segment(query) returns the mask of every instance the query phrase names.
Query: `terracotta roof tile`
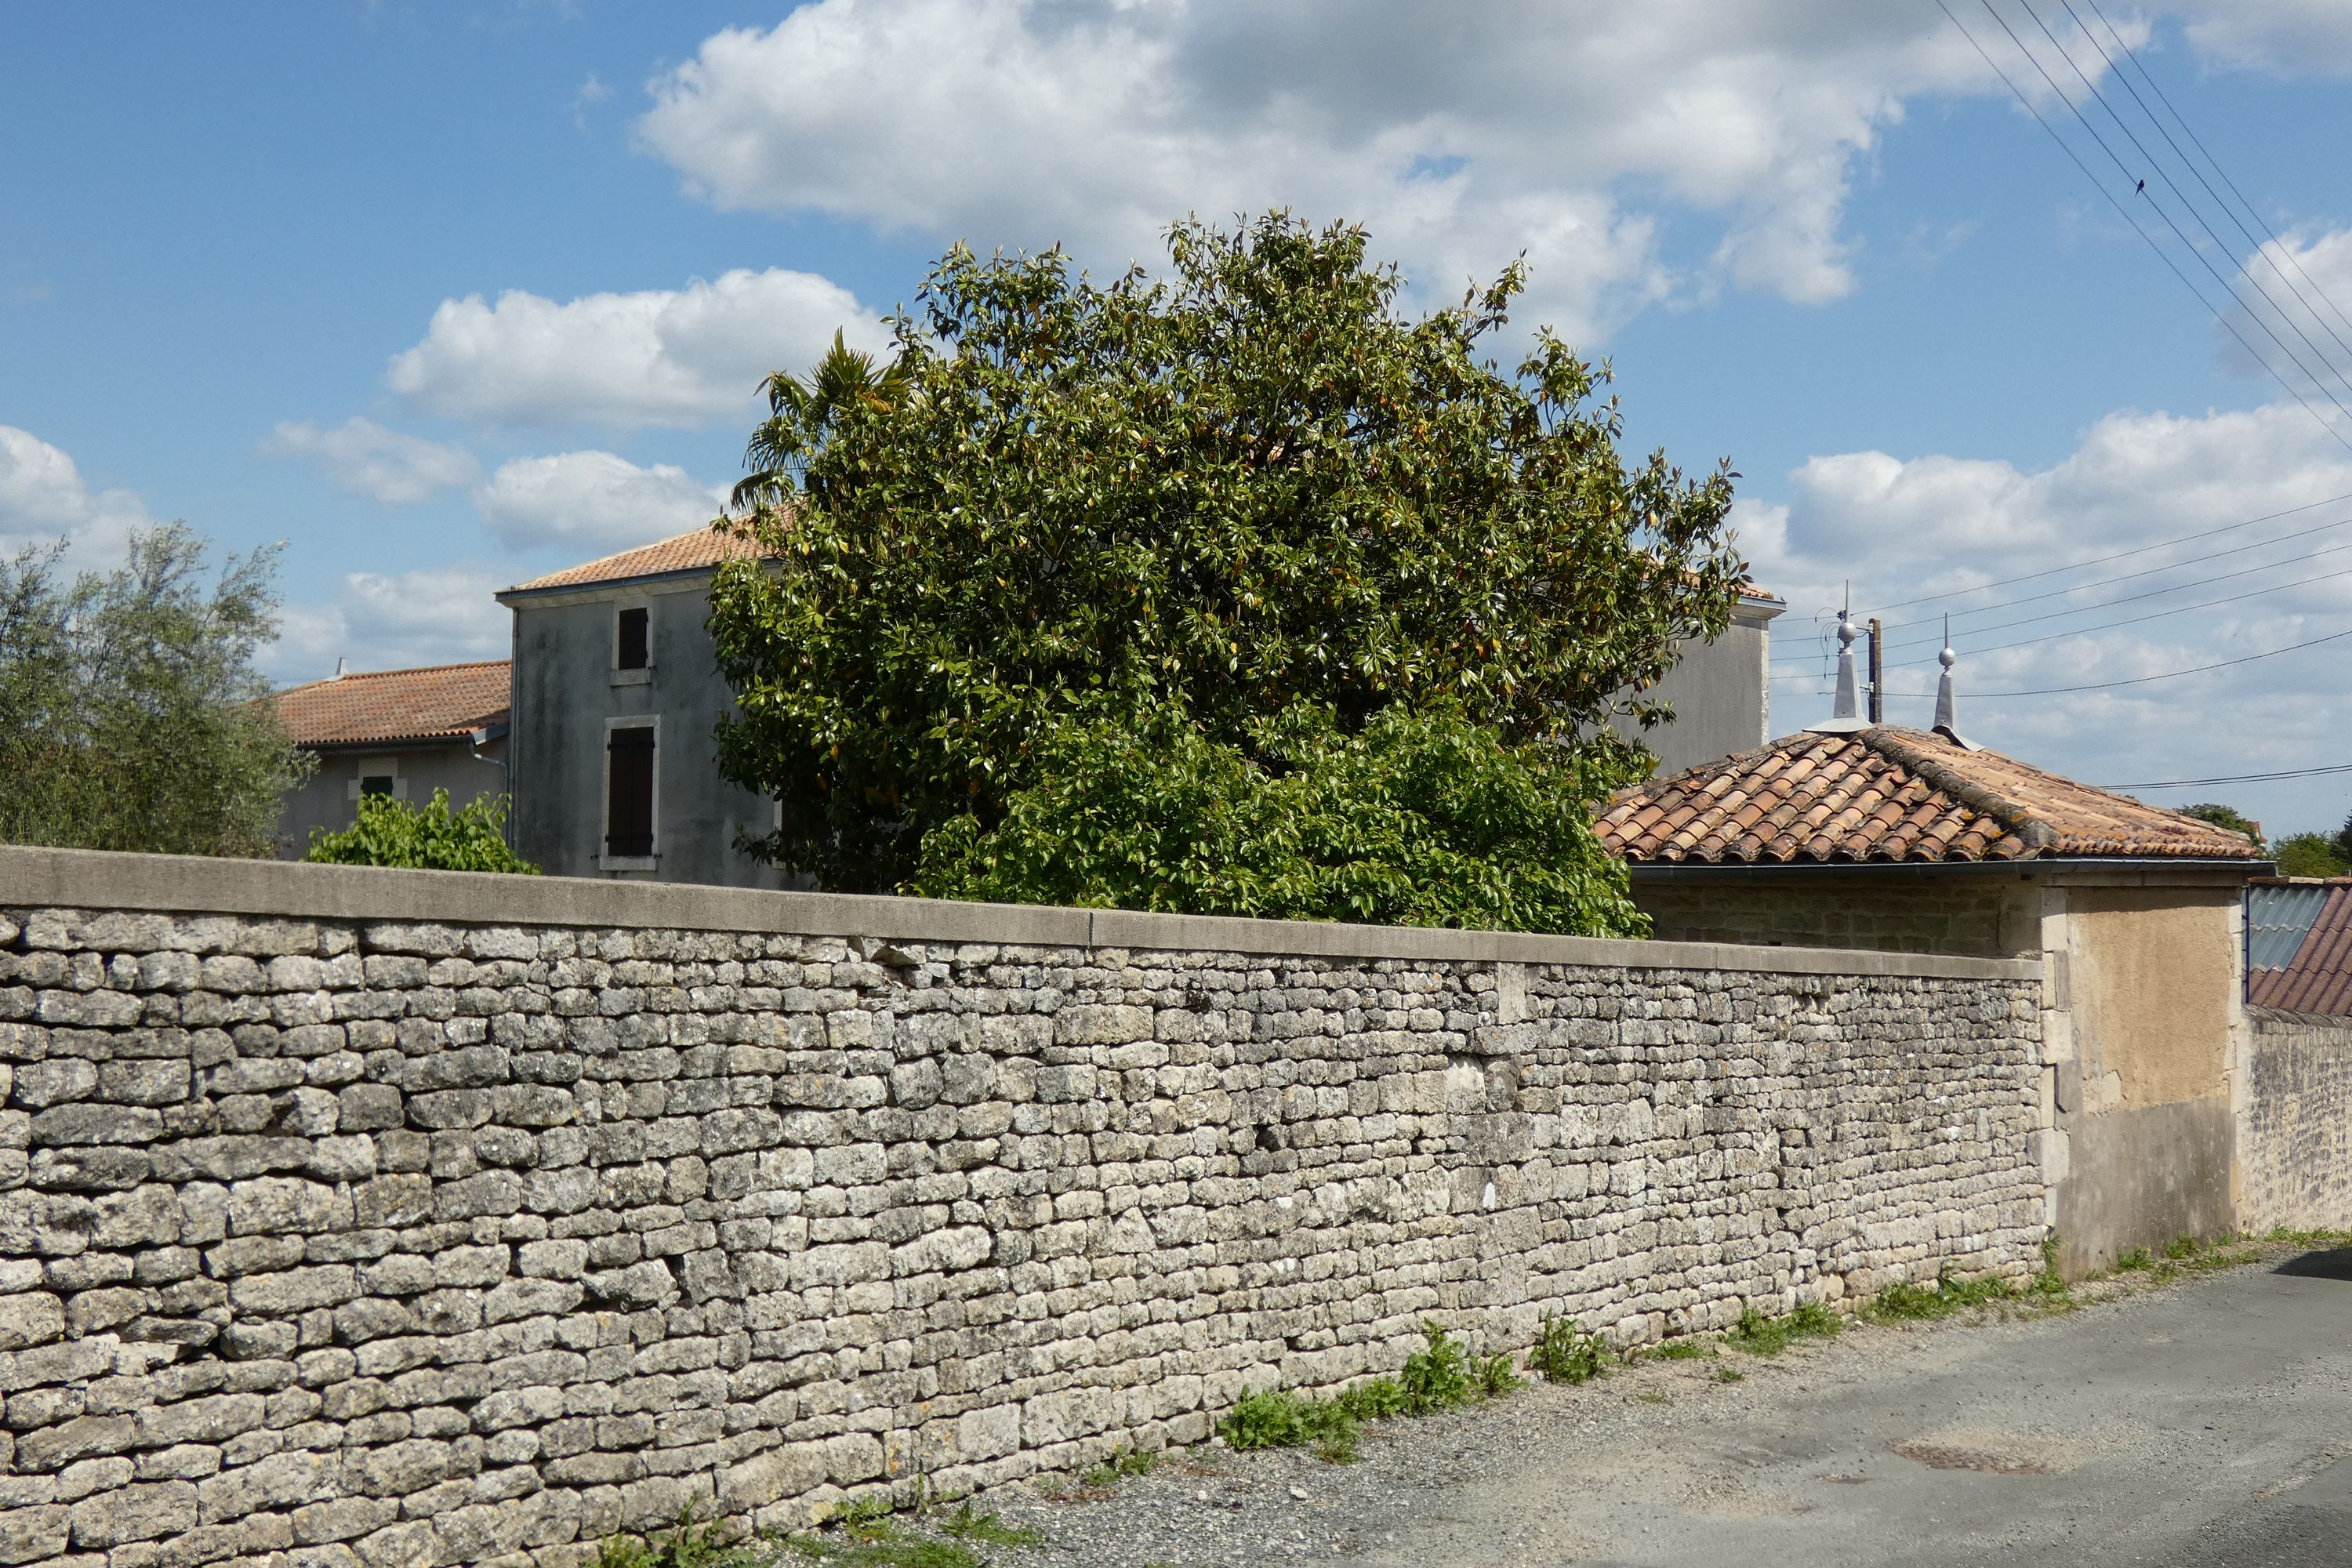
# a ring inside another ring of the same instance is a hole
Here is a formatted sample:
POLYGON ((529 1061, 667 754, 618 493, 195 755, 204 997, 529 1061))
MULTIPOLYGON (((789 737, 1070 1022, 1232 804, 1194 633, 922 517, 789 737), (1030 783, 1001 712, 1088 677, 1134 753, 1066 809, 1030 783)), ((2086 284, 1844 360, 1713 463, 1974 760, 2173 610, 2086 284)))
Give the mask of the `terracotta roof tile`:
POLYGON ((2304 1013, 2352 1015, 2352 880, 2332 889, 2319 914, 2288 963, 2281 968, 2256 968, 2249 973, 2249 1000, 2257 1005, 2304 1013))
POLYGON ((272 699, 295 742, 310 746, 446 739, 508 719, 511 685, 510 662, 502 660, 347 675, 292 688, 272 699))
POLYGON ((756 545, 739 533, 712 525, 574 566, 517 584, 505 592, 517 593, 612 584, 710 568, 727 560, 745 558, 756 553, 756 545))
POLYGON ((1799 734, 1622 793, 1601 811, 1596 825, 1612 851, 1635 862, 1723 864, 2012 860, 2047 857, 2187 858, 2256 861, 2260 852, 2243 835, 2054 775, 1992 752, 1969 750, 1932 732, 1882 726, 1845 734, 1799 734))

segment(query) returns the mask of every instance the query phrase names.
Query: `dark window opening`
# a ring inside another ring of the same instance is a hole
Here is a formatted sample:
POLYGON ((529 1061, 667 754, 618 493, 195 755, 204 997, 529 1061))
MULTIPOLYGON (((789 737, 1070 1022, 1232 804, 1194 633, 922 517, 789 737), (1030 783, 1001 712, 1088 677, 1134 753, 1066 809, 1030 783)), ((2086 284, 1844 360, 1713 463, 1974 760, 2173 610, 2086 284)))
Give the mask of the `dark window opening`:
POLYGON ((624 669, 640 669, 647 668, 649 662, 648 610, 642 607, 621 609, 617 618, 617 668, 624 669))
POLYGON ((390 796, 394 793, 395 780, 392 775, 365 775, 361 778, 360 792, 362 796, 390 796))
POLYGON ((653 855, 655 731, 649 725, 612 729, 608 740, 608 785, 606 853, 612 857, 644 858, 653 855))

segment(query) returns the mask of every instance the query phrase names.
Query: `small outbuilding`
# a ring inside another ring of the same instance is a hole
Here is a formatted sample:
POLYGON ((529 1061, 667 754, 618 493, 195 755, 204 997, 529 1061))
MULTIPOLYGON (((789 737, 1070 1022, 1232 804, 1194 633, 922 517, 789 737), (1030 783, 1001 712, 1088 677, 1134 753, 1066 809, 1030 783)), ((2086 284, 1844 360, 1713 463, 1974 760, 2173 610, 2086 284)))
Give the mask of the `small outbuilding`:
POLYGON ((377 795, 421 805, 437 789, 446 791, 454 807, 509 793, 506 767, 510 683, 510 663, 496 660, 372 672, 344 673, 283 690, 272 699, 291 739, 318 761, 312 775, 285 796, 278 836, 281 858, 302 856, 314 828, 338 832, 354 824, 362 796, 377 795))
POLYGON ((2124 1250, 2231 1230, 2236 1212, 2232 1085, 2249 1044, 2242 990, 2245 883, 2271 868, 2248 837, 2042 771, 1940 731, 1842 721, 1622 792, 1597 819, 1602 840, 1631 865, 1633 895, 1662 939, 2039 958, 2044 969, 2042 1153, 2064 1265, 2075 1272, 2110 1266, 2124 1250))

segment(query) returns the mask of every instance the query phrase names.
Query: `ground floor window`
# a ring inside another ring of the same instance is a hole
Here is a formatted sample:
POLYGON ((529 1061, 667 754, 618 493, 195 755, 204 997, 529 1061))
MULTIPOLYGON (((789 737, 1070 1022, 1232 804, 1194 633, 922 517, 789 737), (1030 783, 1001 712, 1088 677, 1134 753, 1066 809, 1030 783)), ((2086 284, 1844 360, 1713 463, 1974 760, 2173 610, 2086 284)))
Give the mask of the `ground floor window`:
POLYGON ((604 855, 615 859, 645 859, 655 855, 656 728, 649 723, 614 724, 607 731, 606 798, 604 855))

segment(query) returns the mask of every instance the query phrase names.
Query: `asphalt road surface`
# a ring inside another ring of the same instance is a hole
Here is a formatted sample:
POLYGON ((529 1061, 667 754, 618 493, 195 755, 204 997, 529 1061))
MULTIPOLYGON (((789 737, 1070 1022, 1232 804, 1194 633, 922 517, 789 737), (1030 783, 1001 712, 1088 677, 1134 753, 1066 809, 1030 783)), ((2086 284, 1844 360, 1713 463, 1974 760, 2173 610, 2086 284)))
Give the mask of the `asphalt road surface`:
POLYGON ((1051 1543, 1019 1562, 1093 1568, 1318 1562, 1381 1568, 1549 1568, 1561 1564, 1721 1568, 1895 1564, 2352 1568, 2352 1250, 2295 1254, 2100 1301, 2074 1313, 2015 1321, 1864 1330, 1766 1362, 1727 1353, 1706 1361, 1656 1362, 1577 1389, 1539 1387, 1478 1409, 1370 1428, 1362 1463, 1333 1468, 1303 1454, 1198 1454, 1090 1502, 1007 1501, 1006 1515, 1045 1528, 1051 1543))

